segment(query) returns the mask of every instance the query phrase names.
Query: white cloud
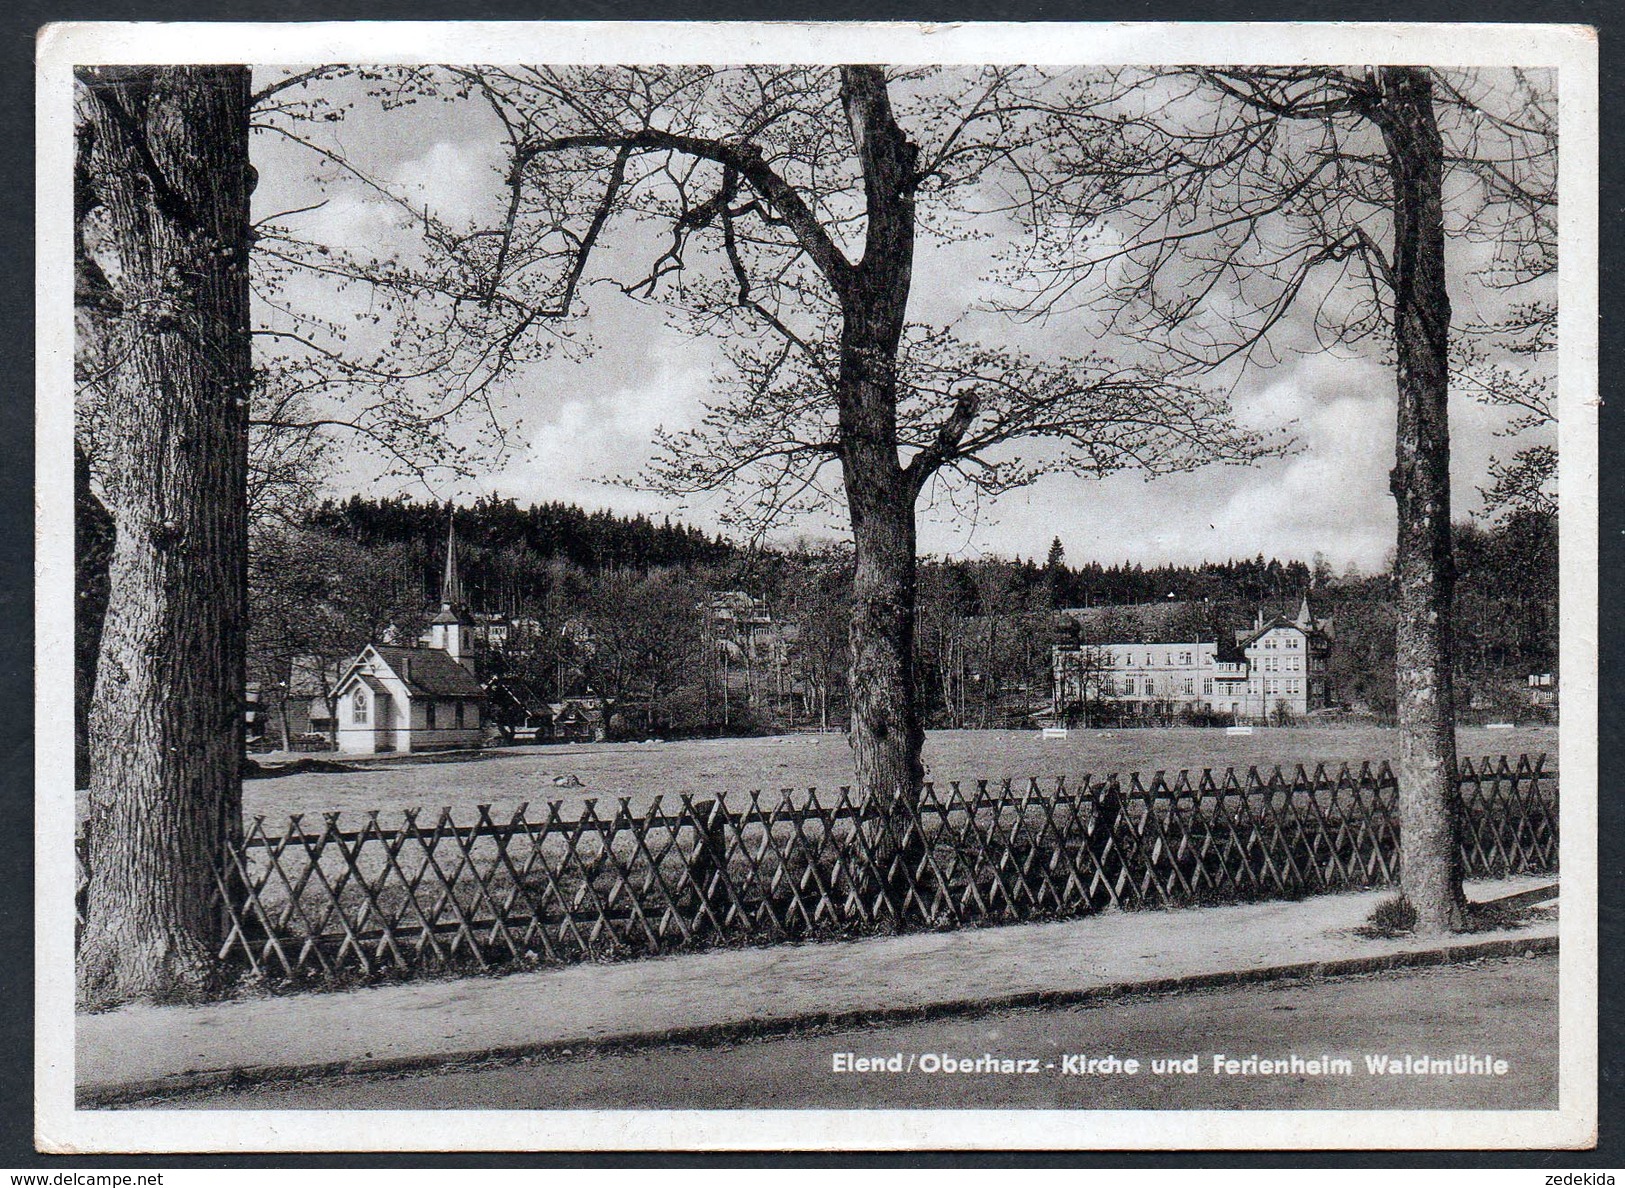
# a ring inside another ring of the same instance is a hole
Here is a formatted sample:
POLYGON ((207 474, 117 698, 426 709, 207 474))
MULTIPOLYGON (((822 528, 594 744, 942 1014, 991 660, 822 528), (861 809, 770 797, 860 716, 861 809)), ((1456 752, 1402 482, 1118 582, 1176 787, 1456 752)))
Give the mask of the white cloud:
POLYGON ((1307 560, 1319 550, 1341 565, 1351 559, 1367 569, 1380 564, 1394 537, 1394 508, 1386 480, 1393 456, 1393 405, 1390 379, 1380 366, 1322 356, 1302 359, 1260 388, 1236 394, 1237 419, 1250 426, 1265 429, 1289 426, 1301 445, 1293 456, 1247 466, 1218 466, 1148 482, 1140 475, 1126 472, 1101 481, 1058 477, 1003 499, 971 536, 962 523, 922 526, 926 548, 954 552, 990 552, 1042 557, 1052 536, 1059 535, 1073 563, 1096 559, 1102 563, 1219 560, 1257 554, 1307 560))
POLYGON ((484 480, 487 488, 522 501, 570 500, 591 507, 609 506, 623 513, 640 511, 658 515, 670 509, 670 501, 663 497, 609 484, 618 476, 634 476, 651 460, 656 430, 677 431, 696 423, 710 388, 713 363, 707 346, 668 334, 654 338, 641 358, 643 377, 593 393, 591 371, 573 370, 589 390, 562 396, 533 431, 521 458, 484 480))
POLYGON ((1299 423, 1305 451, 1289 460, 1254 469, 1247 482, 1218 509, 1212 522, 1219 537, 1247 544, 1241 551, 1307 558, 1317 550, 1370 567, 1379 562, 1394 537, 1394 506, 1388 491, 1388 472, 1392 465, 1394 431, 1391 401, 1346 396, 1308 411, 1299 423))
POLYGON ((1210 520, 1219 536, 1247 544, 1239 551, 1309 558, 1316 550, 1369 567, 1380 562, 1394 535, 1394 506, 1388 491, 1388 473, 1393 460, 1394 418, 1390 376, 1376 364, 1321 355, 1301 360, 1292 372, 1241 403, 1237 413, 1253 425, 1291 425, 1302 449, 1289 459, 1252 468, 1210 520))
POLYGON ((393 172, 393 183, 416 204, 425 205, 435 217, 457 227, 474 219, 489 220, 499 211, 505 196, 499 169, 500 157, 494 146, 472 147, 468 143, 440 141, 431 145, 423 154, 399 164, 393 172))

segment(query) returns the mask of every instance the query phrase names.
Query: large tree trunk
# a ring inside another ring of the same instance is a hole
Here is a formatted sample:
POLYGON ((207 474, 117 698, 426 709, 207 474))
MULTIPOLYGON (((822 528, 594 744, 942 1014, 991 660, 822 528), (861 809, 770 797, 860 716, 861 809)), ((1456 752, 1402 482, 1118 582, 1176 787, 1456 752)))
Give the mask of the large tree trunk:
POLYGON ((918 819, 918 797, 923 778, 923 733, 918 710, 913 660, 916 613, 916 491, 897 454, 898 355, 913 272, 915 150, 894 119, 881 69, 844 66, 841 93, 865 176, 867 223, 864 257, 847 279, 842 296, 843 317, 838 400, 843 473, 855 549, 854 601, 850 628, 852 735, 859 789, 882 814, 871 840, 895 912, 906 913, 924 854, 918 819))
POLYGON ((75 637, 75 789, 89 787, 89 709, 95 685, 95 670, 108 598, 108 572, 114 534, 113 520, 91 487, 88 462, 81 447, 75 443, 75 556, 76 578, 75 637))
POLYGON ((112 328, 117 371, 110 381, 108 422, 119 451, 109 462, 108 498, 117 532, 90 729, 92 754, 88 914, 79 960, 79 998, 84 1005, 195 995, 216 986, 223 920, 216 883, 240 831, 246 603, 246 434, 250 360, 248 270, 250 168, 248 158, 249 72, 243 66, 99 68, 82 73, 93 140, 89 176, 104 223, 108 271, 123 311, 112 328))
POLYGON ((1398 400, 1396 462, 1391 481, 1398 509, 1396 674, 1403 893, 1417 913, 1417 932, 1439 933, 1461 929, 1466 922, 1459 849, 1460 807, 1454 732, 1452 606, 1454 578, 1451 537, 1447 351, 1451 309, 1446 284, 1442 197, 1443 147, 1434 114, 1430 74, 1422 68, 1391 67, 1382 69, 1382 124, 1394 185, 1394 234, 1393 269, 1398 400))
POLYGON ((852 736, 859 789, 882 815, 871 842, 896 906, 903 911, 909 889, 914 885, 922 852, 917 813, 918 795, 923 779, 923 731, 919 717, 913 669, 915 614, 915 527, 913 502, 897 489, 887 498, 882 484, 848 478, 848 490, 856 557, 850 642, 851 662, 852 736))

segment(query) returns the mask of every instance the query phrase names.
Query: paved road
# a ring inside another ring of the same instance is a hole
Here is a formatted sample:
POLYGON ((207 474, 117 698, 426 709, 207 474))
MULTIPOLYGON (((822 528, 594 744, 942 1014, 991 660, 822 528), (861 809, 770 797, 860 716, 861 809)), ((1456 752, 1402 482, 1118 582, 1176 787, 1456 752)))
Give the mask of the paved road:
POLYGON ((863 1108, 1556 1108, 1557 1083, 1557 958, 1535 957, 1322 981, 1269 984, 1071 1008, 1006 1011, 975 1017, 765 1039, 718 1047, 663 1047, 620 1053, 592 1053, 386 1079, 349 1079, 217 1093, 162 1104, 167 1108, 275 1109, 863 1108), (1484 1052, 1507 1063, 1504 1075, 1372 1075, 1366 1056, 1449 1056, 1484 1052), (1217 1053, 1233 1058, 1348 1059, 1354 1071, 1214 1072, 1217 1053), (1038 1071, 926 1072, 923 1067, 943 1057, 1034 1062, 1038 1071), (904 1071, 834 1072, 835 1055, 900 1057, 904 1071), (1077 1056, 1140 1061, 1139 1072, 1067 1072, 1077 1056), (1151 1061, 1194 1056, 1199 1072, 1155 1072, 1151 1061))

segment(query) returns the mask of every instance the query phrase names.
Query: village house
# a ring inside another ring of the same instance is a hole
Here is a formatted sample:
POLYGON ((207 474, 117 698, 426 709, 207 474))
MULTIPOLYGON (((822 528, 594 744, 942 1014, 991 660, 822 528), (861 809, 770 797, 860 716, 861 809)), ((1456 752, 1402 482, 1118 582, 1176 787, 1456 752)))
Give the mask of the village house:
POLYGON ((291 661, 285 706, 289 717, 289 728, 291 736, 313 742, 316 736, 331 739, 336 726, 328 694, 342 674, 340 664, 311 656, 298 656, 291 661))
POLYGON ((714 661, 724 703, 735 696, 784 721, 794 717, 796 701, 807 691, 796 664, 800 625, 775 618, 766 601, 738 590, 714 592, 701 608, 708 650, 714 661))
POLYGON ((509 740, 515 742, 547 741, 552 735, 554 712, 541 693, 530 681, 508 674, 491 677, 485 684, 488 700, 488 712, 493 725, 509 740))
POLYGON ((588 742, 602 742, 608 739, 609 719, 614 701, 590 694, 584 696, 570 697, 547 707, 551 715, 551 737, 557 741, 588 742))
POLYGON ((1332 620, 1315 618, 1306 595, 1295 617, 1258 615, 1250 627, 1235 631, 1231 639, 1144 643, 1115 641, 1055 645, 1052 655, 1052 715, 1064 718, 1072 707, 1111 702, 1125 715, 1144 716, 1160 713, 1195 712, 1226 715, 1238 721, 1263 720, 1284 715, 1296 716, 1331 705, 1329 658, 1334 636, 1332 620))
POLYGON ((332 741, 336 725, 332 717, 330 700, 327 695, 342 674, 342 666, 313 656, 295 656, 288 662, 288 680, 268 686, 256 681, 247 684, 247 739, 252 748, 261 750, 283 745, 293 750, 325 749, 332 741))
POLYGON ((1530 705, 1539 708, 1555 709, 1558 703, 1558 687, 1556 674, 1548 672, 1546 673, 1530 674, 1527 678, 1530 705))
POLYGON ((348 667, 334 689, 333 704, 338 711, 337 750, 352 753, 432 750, 480 745, 484 735, 487 695, 478 675, 478 662, 472 632, 474 620, 467 610, 457 569, 454 525, 449 531, 440 610, 415 646, 370 643, 348 667))

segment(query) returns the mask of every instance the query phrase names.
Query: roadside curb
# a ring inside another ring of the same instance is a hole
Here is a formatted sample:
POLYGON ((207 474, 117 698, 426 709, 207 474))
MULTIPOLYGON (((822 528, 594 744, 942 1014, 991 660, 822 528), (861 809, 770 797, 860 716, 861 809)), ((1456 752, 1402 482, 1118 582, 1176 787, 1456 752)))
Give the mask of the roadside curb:
POLYGON ((341 1060, 300 1065, 266 1065, 193 1071, 81 1090, 76 1093, 76 1108, 96 1108, 178 1096, 212 1088, 253 1086, 345 1076, 380 1076, 537 1057, 628 1051, 666 1045, 706 1046, 802 1032, 973 1015, 1008 1009, 1081 1005, 1140 995, 1162 995, 1281 980, 1323 978, 1465 962, 1480 959, 1557 953, 1560 944, 1557 936, 1538 936, 1463 943, 1398 953, 1105 984, 1083 988, 1028 991, 898 1007, 831 1012, 807 1012, 770 1019, 733 1021, 599 1038, 588 1037, 400 1057, 341 1060))

